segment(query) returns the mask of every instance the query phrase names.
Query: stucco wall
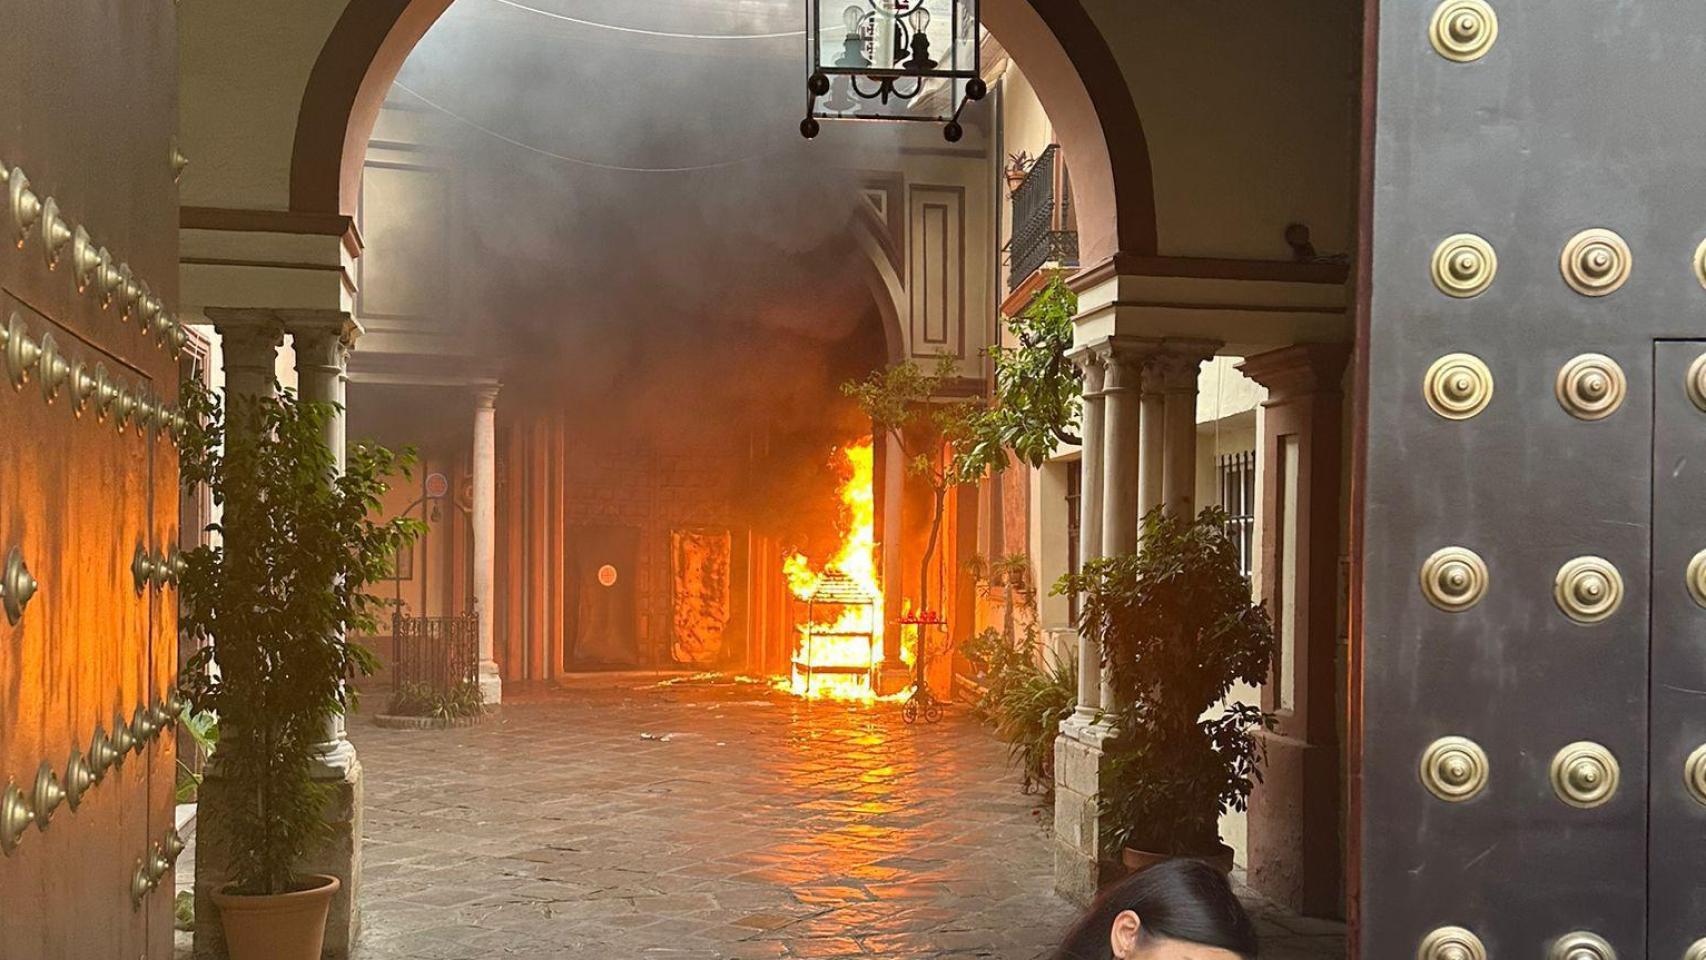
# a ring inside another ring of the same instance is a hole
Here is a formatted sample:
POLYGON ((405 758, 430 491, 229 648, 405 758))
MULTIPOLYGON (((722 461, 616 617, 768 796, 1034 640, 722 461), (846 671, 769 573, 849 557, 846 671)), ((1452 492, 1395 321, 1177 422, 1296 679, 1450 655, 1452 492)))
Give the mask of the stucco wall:
POLYGON ((345 0, 221 0, 186 4, 179 10, 180 96, 180 141, 192 164, 181 184, 183 205, 278 210, 288 209, 290 165, 299 109, 308 78, 326 40, 346 5, 345 0))
POLYGON ((1160 252, 1167 255, 1289 259, 1281 232, 1290 221, 1308 224, 1322 253, 1348 250, 1353 232, 1359 4, 1348 0, 1199 0, 1189 3, 1082 0, 1121 62, 1148 140, 1154 177, 1160 252))

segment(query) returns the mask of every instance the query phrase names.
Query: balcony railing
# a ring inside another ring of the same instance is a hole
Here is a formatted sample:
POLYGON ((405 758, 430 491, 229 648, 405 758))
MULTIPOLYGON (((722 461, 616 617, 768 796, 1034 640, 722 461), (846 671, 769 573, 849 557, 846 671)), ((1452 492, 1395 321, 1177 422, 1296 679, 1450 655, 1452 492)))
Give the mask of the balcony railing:
POLYGON ((1009 245, 1008 291, 1016 289, 1037 270, 1049 265, 1073 267, 1078 266, 1078 240, 1067 169, 1060 156, 1058 145, 1050 145, 1032 164, 1020 185, 1012 194, 1012 233, 1009 245))

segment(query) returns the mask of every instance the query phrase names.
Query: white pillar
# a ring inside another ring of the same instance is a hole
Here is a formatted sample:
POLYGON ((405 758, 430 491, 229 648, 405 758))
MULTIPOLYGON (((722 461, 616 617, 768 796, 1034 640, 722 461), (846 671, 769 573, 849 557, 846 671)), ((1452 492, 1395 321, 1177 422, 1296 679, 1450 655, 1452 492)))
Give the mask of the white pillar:
MULTIPOLYGON (((1134 553, 1138 542, 1140 474, 1141 391, 1148 344, 1111 338, 1100 345, 1104 368, 1104 444, 1101 549, 1105 556, 1119 556, 1134 553)), ((1102 712, 1113 713, 1120 709, 1111 673, 1102 672, 1097 698, 1102 712)))
MULTIPOLYGON (((1082 562, 1101 556, 1103 455, 1104 433, 1103 387, 1104 371, 1100 360, 1093 351, 1079 350, 1072 357, 1083 372, 1082 407, 1080 430, 1081 447, 1079 516, 1079 552, 1082 562)), ((1092 723, 1100 710, 1101 657, 1098 645, 1082 631, 1078 629, 1078 688, 1075 715, 1080 722, 1092 723)))
POLYGON ((1162 485, 1162 498, 1169 512, 1184 519, 1194 518, 1194 503, 1196 468, 1196 416, 1198 371, 1205 354, 1193 352, 1181 352, 1171 356, 1164 375, 1165 405, 1165 446, 1162 485))
MULTIPOLYGON (((308 316, 287 316, 284 327, 291 333, 295 353, 299 395, 303 401, 336 405, 324 428, 325 442, 333 454, 335 471, 341 475, 347 463, 345 408, 348 357, 361 330, 359 324, 345 314, 333 312, 308 316)), ((356 762, 355 748, 347 739, 344 715, 335 712, 328 720, 325 738, 319 746, 319 777, 343 779, 356 762)))
POLYGON ((481 385, 474 389, 474 413, 472 454, 473 488, 472 493, 473 587, 478 623, 479 663, 478 672, 479 686, 487 704, 501 703, 501 679, 495 659, 494 633, 496 609, 495 586, 495 462, 496 458, 495 417, 495 402, 499 389, 497 385, 481 385))
POLYGON ((1142 383, 1138 512, 1141 519, 1163 503, 1164 425, 1165 396, 1163 382, 1165 364, 1152 358, 1145 366, 1142 383))
POLYGON ((1141 356, 1129 347, 1110 339, 1098 345, 1103 365, 1103 463, 1101 552, 1106 556, 1118 556, 1131 553, 1136 548, 1139 464, 1141 356))

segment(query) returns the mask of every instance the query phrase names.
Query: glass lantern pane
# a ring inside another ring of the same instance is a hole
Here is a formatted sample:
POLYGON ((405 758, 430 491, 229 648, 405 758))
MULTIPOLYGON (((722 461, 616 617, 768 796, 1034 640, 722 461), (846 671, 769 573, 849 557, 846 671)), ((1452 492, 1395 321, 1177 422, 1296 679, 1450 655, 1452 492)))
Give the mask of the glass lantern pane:
POLYGON ((844 119, 928 120, 946 122, 964 100, 966 83, 978 70, 977 3, 973 0, 810 0, 813 70, 821 70, 830 80, 830 92, 815 103, 816 116, 844 119))

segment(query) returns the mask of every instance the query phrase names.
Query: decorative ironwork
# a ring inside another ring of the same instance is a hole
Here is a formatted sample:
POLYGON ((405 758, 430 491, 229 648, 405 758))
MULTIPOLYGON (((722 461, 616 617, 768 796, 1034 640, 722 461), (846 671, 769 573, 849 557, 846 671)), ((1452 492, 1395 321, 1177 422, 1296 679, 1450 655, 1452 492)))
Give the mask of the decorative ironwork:
POLYGON ((926 666, 929 639, 925 635, 926 627, 947 631, 947 623, 938 611, 925 608, 912 611, 900 617, 899 623, 902 627, 911 626, 916 630, 915 652, 911 693, 902 706, 902 720, 913 725, 920 719, 932 724, 939 722, 943 716, 944 701, 933 693, 927 681, 926 666))
POLYGON ((394 655, 392 667, 392 684, 395 691, 415 683, 437 692, 447 693, 466 683, 478 682, 478 613, 471 612, 460 616, 436 617, 420 617, 397 614, 393 616, 394 655))
POLYGON ((1246 577, 1252 576, 1255 541, 1254 512, 1256 492, 1255 450, 1219 456, 1220 505, 1227 515, 1226 532, 1239 552, 1240 572, 1246 577))
POLYGON ((979 72, 980 0, 807 0, 809 73, 807 114, 799 129, 808 140, 820 133, 820 119, 931 121, 944 123, 944 137, 952 143, 964 136, 959 117, 968 102, 984 99, 988 89, 979 72))
POLYGON ((810 698, 816 691, 814 676, 821 674, 862 677, 866 688, 874 692, 879 651, 874 629, 877 600, 849 575, 839 569, 831 568, 824 571, 815 589, 805 598, 806 614, 799 627, 802 637, 791 666, 797 676, 804 676, 804 694, 810 698), (836 638, 861 639, 865 641, 866 658, 864 663, 819 663, 813 651, 817 642, 836 638), (866 615, 856 621, 864 626, 842 629, 819 621, 819 606, 838 608, 863 608, 866 615))
POLYGON ((1012 233, 1008 248, 1010 264, 1008 280, 1009 291, 1016 289, 1036 271, 1050 264, 1068 267, 1078 266, 1078 241, 1068 173, 1057 145, 1050 145, 1031 165, 1017 189, 1012 192, 1012 233))

